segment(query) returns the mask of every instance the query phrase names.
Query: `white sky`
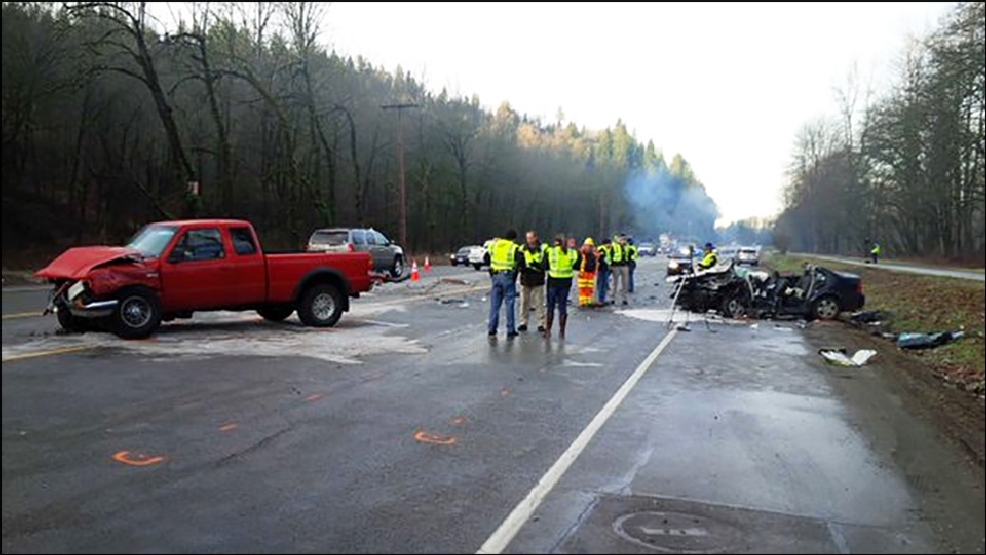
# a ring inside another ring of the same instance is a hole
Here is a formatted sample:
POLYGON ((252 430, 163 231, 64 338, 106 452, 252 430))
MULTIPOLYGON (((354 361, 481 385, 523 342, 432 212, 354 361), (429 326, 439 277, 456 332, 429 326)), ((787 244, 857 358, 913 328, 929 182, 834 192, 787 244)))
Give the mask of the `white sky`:
POLYGON ((769 216, 780 210, 780 194, 796 131, 807 121, 838 113, 833 90, 844 83, 854 62, 864 82, 880 91, 896 75, 895 64, 908 38, 933 28, 950 3, 683 4, 591 3, 379 3, 335 2, 329 8, 322 40, 341 54, 366 57, 372 64, 392 70, 399 64, 437 92, 444 86, 453 94, 478 94, 483 105, 493 109, 506 99, 520 112, 553 121, 560 106, 567 120, 599 130, 622 118, 643 143, 652 138, 668 160, 676 151, 689 160, 727 221, 754 215, 769 216))

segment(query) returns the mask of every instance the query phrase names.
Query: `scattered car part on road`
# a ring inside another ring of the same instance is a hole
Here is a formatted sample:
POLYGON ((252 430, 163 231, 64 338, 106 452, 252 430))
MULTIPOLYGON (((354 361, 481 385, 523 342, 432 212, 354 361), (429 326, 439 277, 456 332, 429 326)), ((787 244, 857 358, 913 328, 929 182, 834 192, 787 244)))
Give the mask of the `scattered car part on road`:
POLYGON ((824 348, 817 351, 825 360, 831 364, 848 367, 859 367, 865 365, 871 358, 878 353, 874 350, 860 350, 849 357, 846 349, 842 348, 837 349, 829 348, 824 348))
POLYGON ((897 346, 902 349, 925 349, 936 348, 957 341, 965 336, 964 330, 956 330, 954 331, 932 332, 925 333, 919 332, 904 332, 897 335, 896 342, 897 346))

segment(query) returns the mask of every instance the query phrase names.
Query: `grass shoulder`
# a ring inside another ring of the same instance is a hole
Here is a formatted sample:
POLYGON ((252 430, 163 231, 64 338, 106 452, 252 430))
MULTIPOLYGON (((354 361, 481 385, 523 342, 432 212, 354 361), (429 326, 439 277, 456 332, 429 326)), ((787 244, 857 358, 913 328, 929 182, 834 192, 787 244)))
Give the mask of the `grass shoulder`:
MULTIPOLYGON (((909 351, 912 355, 925 361, 936 375, 948 382, 968 390, 973 390, 982 394, 986 356, 984 350, 984 320, 986 316, 986 287, 983 283, 953 278, 915 275, 841 264, 809 257, 771 253, 765 257, 765 266, 783 273, 801 272, 805 263, 817 264, 835 270, 856 274, 862 276, 867 310, 879 310, 893 315, 887 325, 891 332, 929 332, 963 329, 967 336, 957 342, 934 349, 921 351, 909 351)), ((885 349, 891 343, 882 341, 885 349)))

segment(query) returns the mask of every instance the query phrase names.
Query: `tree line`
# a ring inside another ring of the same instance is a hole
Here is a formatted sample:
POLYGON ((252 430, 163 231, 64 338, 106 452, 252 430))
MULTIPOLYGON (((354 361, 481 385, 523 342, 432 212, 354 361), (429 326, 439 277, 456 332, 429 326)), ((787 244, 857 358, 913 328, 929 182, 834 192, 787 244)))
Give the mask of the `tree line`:
POLYGON ((657 189, 672 181, 702 208, 676 214, 674 226, 710 236, 717 209, 685 159, 676 155, 669 163, 651 141, 644 145, 622 120, 604 130, 590 130, 565 120, 560 110, 555 122, 520 114, 504 101, 493 114, 483 109, 478 98, 431 91, 401 68, 389 73, 364 59, 340 56, 321 46, 326 6, 319 2, 188 3, 184 19, 172 28, 148 14, 147 3, 124 2, 3 3, 3 251, 34 246, 58 246, 85 241, 119 242, 148 220, 189 216, 226 216, 252 219, 270 246, 299 248, 314 228, 328 226, 371 226, 397 239, 400 208, 398 169, 398 125, 402 135, 408 204, 408 246, 415 251, 440 251, 485 239, 512 227, 587 236, 618 231, 663 231, 647 211, 634 208, 627 184, 635 179, 657 189), (414 104, 399 114, 383 105, 414 104))
POLYGON ((892 254, 983 262, 984 256, 984 144, 984 116, 985 2, 957 3, 934 31, 905 50, 899 80, 886 96, 871 99, 854 73, 838 95, 841 115, 838 121, 820 121, 807 124, 799 135, 785 195, 786 207, 776 223, 775 240, 779 246, 807 252, 860 253, 867 238, 880 244, 892 254))

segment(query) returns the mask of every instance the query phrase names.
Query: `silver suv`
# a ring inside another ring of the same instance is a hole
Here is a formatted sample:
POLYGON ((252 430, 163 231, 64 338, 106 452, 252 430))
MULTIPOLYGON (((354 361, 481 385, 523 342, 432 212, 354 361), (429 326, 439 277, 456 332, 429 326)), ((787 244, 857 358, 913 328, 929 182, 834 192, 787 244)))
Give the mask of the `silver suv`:
POLYGON ((338 228, 316 230, 311 236, 308 243, 307 250, 311 252, 369 252, 372 256, 374 263, 374 271, 382 273, 387 272, 394 278, 402 277, 405 267, 405 255, 402 247, 394 243, 381 233, 372 229, 338 228))

